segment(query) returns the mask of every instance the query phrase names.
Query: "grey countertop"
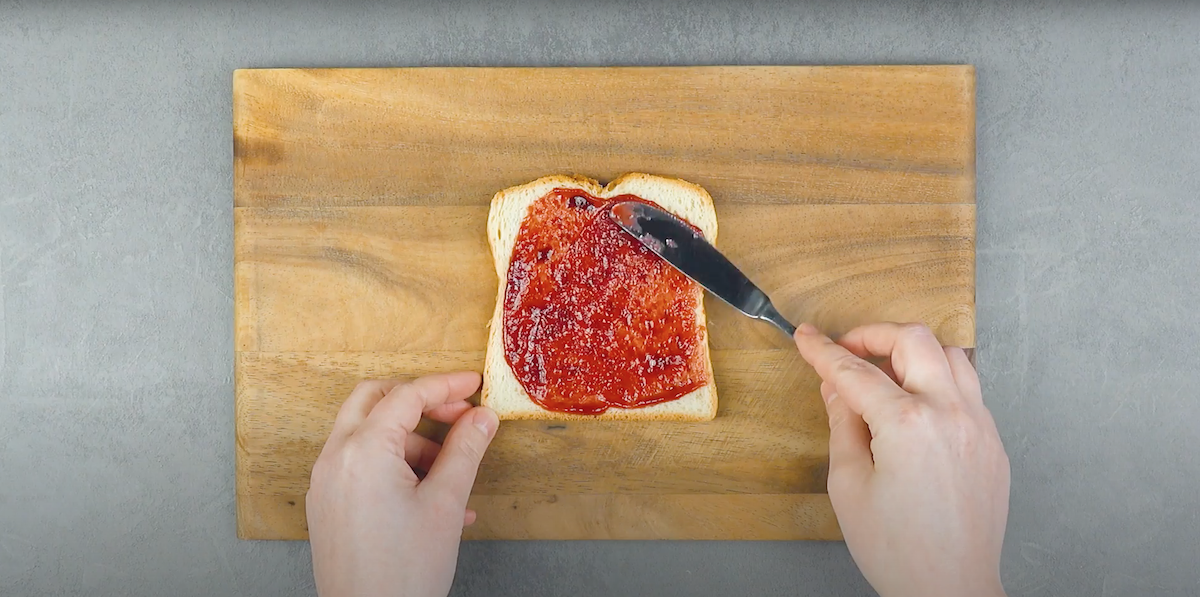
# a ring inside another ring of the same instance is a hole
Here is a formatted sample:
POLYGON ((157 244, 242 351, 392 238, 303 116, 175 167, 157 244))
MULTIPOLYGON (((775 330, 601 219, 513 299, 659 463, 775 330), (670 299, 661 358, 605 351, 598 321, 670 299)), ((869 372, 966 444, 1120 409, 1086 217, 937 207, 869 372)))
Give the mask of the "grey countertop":
MULTIPOLYGON (((1182 595, 1200 592, 1200 472, 1195 455, 1200 435, 1200 320, 1195 309, 1200 280, 1200 3, 1056 2, 1053 8, 1004 7, 1000 2, 898 2, 791 5, 752 2, 659 4, 601 2, 404 5, 210 2, 192 8, 147 2, 0 2, 0 594, 291 595, 312 593, 308 544, 237 541, 234 531, 232 358, 231 75, 234 68, 284 66, 964 63, 978 67, 978 320, 981 379, 1013 464, 1012 500, 1002 573, 1011 595, 1182 595)), ((468 543, 462 551, 454 595, 870 595, 841 543, 529 543, 468 543)))

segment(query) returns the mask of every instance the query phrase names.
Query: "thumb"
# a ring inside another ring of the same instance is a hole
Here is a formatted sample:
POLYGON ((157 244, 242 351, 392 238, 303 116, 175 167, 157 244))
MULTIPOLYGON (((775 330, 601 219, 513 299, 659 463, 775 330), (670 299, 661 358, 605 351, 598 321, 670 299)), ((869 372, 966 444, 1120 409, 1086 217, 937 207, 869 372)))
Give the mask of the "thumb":
POLYGON ((462 415, 453 425, 448 434, 438 455, 425 478, 419 486, 419 490, 432 491, 451 496, 461 501, 464 507, 474 482, 482 458, 496 432, 499 422, 496 413, 487 407, 475 407, 462 415))
POLYGON ((858 495, 860 488, 874 470, 874 464, 870 446, 871 436, 867 425, 859 414, 854 412, 846 401, 840 398, 832 384, 822 383, 821 390, 829 419, 830 431, 828 489, 832 500, 838 500, 840 496, 858 495))

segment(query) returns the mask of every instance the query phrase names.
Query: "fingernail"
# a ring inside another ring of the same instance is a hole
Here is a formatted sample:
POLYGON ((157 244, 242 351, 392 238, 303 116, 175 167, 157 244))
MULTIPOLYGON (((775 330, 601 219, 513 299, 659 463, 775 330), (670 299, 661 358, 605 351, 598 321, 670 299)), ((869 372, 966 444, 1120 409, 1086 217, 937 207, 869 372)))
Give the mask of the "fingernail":
POLYGON ((826 406, 827 406, 834 400, 839 396, 836 392, 830 392, 827 396, 823 394, 822 395, 823 400, 826 406))
POLYGON ((498 427, 499 421, 497 415, 492 409, 485 407, 477 407, 473 416, 472 424, 486 436, 491 438, 498 427))
POLYGON ((818 329, 810 323, 805 322, 798 327, 798 331, 800 334, 809 335, 818 334, 818 329))

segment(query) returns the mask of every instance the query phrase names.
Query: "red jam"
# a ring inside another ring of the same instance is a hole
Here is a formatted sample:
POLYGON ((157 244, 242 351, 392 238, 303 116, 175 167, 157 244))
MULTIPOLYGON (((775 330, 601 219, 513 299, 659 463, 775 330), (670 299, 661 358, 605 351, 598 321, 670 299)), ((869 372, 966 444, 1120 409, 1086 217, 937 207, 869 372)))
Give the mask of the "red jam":
POLYGON ((695 315, 701 295, 696 284, 649 251, 612 221, 607 208, 616 202, 631 201, 653 204, 630 194, 602 200, 580 190, 558 188, 533 203, 518 233, 507 275, 503 321, 505 357, 520 384, 537 404, 548 410, 580 414, 601 414, 610 407, 637 408, 676 399, 707 384, 707 372, 702 356, 705 328, 695 315))

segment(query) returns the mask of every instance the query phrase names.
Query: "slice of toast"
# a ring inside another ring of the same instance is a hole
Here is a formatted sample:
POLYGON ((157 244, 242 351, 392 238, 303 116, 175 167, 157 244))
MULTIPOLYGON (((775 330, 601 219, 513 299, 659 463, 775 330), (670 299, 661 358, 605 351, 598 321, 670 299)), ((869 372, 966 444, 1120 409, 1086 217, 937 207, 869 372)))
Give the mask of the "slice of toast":
POLYGON ((488 238, 499 282, 498 294, 489 332, 480 403, 496 411, 500 419, 593 420, 651 420, 706 421, 714 418, 717 410, 717 398, 709 352, 702 289, 694 284, 697 295, 697 321, 701 327, 700 347, 708 381, 706 385, 674 400, 637 408, 611 407, 601 414, 591 415, 564 413, 545 409, 533 401, 515 376, 505 356, 503 318, 508 269, 519 231, 531 204, 558 188, 579 189, 601 199, 624 194, 631 194, 654 203, 689 222, 701 231, 707 240, 715 243, 717 235, 716 213, 711 196, 700 186, 681 180, 631 172, 619 177, 602 188, 594 179, 578 176, 550 176, 498 192, 491 202, 487 226, 488 238))

